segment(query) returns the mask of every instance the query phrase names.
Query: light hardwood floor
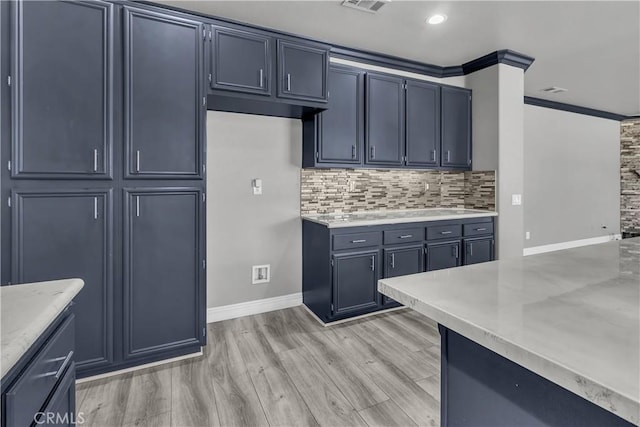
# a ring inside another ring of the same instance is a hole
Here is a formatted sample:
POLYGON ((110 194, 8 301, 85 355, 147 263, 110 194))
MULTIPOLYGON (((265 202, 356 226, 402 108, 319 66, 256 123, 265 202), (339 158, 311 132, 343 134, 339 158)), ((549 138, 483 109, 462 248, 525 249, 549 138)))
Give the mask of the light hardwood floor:
POLYGON ((203 351, 205 356, 81 384, 77 388, 77 409, 84 417, 86 426, 379 426, 439 426, 440 377, 439 373, 440 353, 438 328, 432 321, 407 308, 324 328, 301 307, 287 309, 215 323, 208 325, 208 344, 203 351))

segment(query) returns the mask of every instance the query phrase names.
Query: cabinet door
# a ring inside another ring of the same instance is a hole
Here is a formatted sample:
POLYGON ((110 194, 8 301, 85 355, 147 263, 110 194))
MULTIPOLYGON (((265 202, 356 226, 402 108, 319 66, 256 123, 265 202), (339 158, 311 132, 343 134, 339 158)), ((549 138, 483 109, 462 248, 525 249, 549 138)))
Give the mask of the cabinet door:
POLYGON ((82 278, 86 284, 74 300, 73 311, 76 317, 75 335, 76 339, 75 359, 79 369, 98 367, 109 364, 112 359, 112 214, 110 190, 38 191, 18 191, 13 194, 14 217, 12 239, 13 283, 34 282, 70 278, 82 278))
POLYGON ((223 89, 251 93, 269 95, 271 91, 270 83, 271 69, 271 40, 268 36, 232 29, 217 27, 213 27, 212 53, 211 58, 211 87, 215 89, 223 89))
POLYGON ((468 240, 463 241, 465 246, 464 257, 464 265, 468 265, 473 264, 491 261, 494 259, 494 240, 492 236, 487 238, 468 240))
POLYGON ((329 74, 329 86, 332 94, 328 105, 328 109, 318 115, 318 132, 317 163, 337 163, 356 164, 360 163, 364 137, 364 75, 362 71, 354 69, 339 67, 331 67, 329 74))
POLYGON ((435 167, 439 165, 440 145, 440 87, 434 84, 408 80, 406 92, 406 165, 413 166, 435 167))
MULTIPOLYGON (((384 249, 384 277, 388 278, 419 273, 424 271, 423 266, 424 254, 423 245, 415 246, 384 249)), ((382 299, 383 306, 396 301, 383 294, 382 299)))
POLYGON ((202 86, 202 24, 153 12, 124 7, 124 117, 125 156, 126 164, 125 173, 127 178, 192 178, 200 176, 202 153, 202 132, 201 127, 205 110, 202 86))
POLYGON ((471 91, 463 89, 448 87, 442 87, 441 92, 442 148, 441 159, 441 165, 444 167, 461 168, 468 169, 471 167, 471 91))
POLYGON ((378 306, 377 282, 379 274, 378 259, 380 253, 376 250, 364 252, 334 255, 333 280, 333 315, 337 315, 369 309, 378 306))
POLYGON ((278 97, 296 99, 313 102, 326 102, 328 97, 327 81, 328 73, 328 50, 323 47, 278 40, 277 44, 278 66, 278 97))
POLYGON ((105 2, 20 1, 14 3, 13 39, 15 44, 13 50, 12 115, 13 123, 12 176, 18 178, 69 178, 86 179, 111 177, 112 123, 112 89, 113 5, 105 2))
POLYGON ((198 344, 203 337, 202 329, 203 297, 203 268, 204 252, 202 245, 203 227, 201 221, 202 202, 200 190, 196 188, 154 189, 125 189, 124 266, 124 294, 123 299, 124 321, 124 352, 127 359, 147 356, 169 350, 178 349, 198 344))
POLYGON ((365 135, 366 141, 366 163, 384 165, 402 165, 403 161, 404 133, 404 80, 400 78, 369 73, 366 78, 366 131, 365 135))
POLYGON ((460 252, 460 241, 453 241, 451 242, 446 242, 430 244, 427 244, 427 271, 430 271, 455 267, 461 265, 460 260, 461 259, 460 252))

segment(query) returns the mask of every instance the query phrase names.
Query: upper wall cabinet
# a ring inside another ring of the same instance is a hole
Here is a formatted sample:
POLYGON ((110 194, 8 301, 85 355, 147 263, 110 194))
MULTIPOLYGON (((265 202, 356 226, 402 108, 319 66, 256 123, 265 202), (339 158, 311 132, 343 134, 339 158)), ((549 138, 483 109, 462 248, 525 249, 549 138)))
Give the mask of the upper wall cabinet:
POLYGON ((124 7, 124 108, 125 178, 199 178, 202 170, 205 100, 203 86, 203 25, 198 22, 149 11, 124 7))
POLYGON ((212 89, 219 89, 266 95, 271 95, 271 38, 260 34, 214 26, 212 32, 211 72, 210 79, 212 89))
POLYGON ((112 53, 113 39, 113 5, 102 1, 84 2, 41 2, 21 1, 13 3, 12 48, 12 123, 13 134, 11 174, 15 178, 29 178, 102 179, 111 177, 112 138, 112 104, 111 100, 113 73, 112 53))
POLYGON ((471 163, 471 91, 466 89, 447 87, 442 87, 442 94, 441 108, 442 120, 442 142, 441 163, 442 167, 451 168, 455 168, 470 169, 471 163))
POLYGON ((331 66, 329 72, 329 90, 332 94, 326 110, 303 122, 304 151, 303 158, 303 167, 311 167, 316 164, 329 166, 334 165, 338 166, 355 165, 362 163, 362 154, 364 139, 364 72, 354 68, 338 66, 331 66))
POLYGON ((422 167, 437 167, 439 163, 440 147, 440 86, 436 84, 410 80, 406 82, 406 165, 422 167))
POLYGON ((326 102, 328 98, 327 77, 328 73, 329 55, 328 49, 322 45, 302 43, 285 40, 277 40, 278 73, 277 94, 279 98, 286 98, 312 102, 326 102))
POLYGON ((365 160, 366 164, 399 166, 403 164, 404 154, 404 129, 405 123, 404 78, 370 73, 366 76, 366 129, 365 133, 366 145, 366 153, 365 160))

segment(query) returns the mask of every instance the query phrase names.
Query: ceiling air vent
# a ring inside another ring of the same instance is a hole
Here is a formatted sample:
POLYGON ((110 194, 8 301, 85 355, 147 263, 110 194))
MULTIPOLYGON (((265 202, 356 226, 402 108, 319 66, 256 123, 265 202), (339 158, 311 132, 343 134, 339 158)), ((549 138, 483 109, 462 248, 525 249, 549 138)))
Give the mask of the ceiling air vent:
POLYGON ((389 0, 380 0, 376 1, 368 0, 344 0, 341 5, 348 7, 367 12, 372 13, 377 13, 389 0))
POLYGON ((541 92, 552 93, 556 94, 557 93, 561 93, 566 92, 569 90, 567 89, 553 86, 551 87, 545 88, 540 90, 541 92))

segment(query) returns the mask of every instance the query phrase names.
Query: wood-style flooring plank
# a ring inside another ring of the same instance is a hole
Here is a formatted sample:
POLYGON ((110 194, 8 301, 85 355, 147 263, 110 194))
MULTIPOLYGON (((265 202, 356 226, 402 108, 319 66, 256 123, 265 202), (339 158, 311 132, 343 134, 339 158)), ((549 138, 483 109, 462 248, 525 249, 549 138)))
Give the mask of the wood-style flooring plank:
POLYGON ((221 426, 267 426, 267 420, 248 372, 235 341, 232 330, 228 327, 231 323, 219 322, 209 325, 208 345, 206 351, 210 371, 213 378, 214 393, 221 426))
POLYGON ((297 348, 279 354, 283 364, 313 415, 320 425, 329 427, 336 426, 367 426, 364 421, 333 382, 326 376, 318 363, 307 348, 297 348))
POLYGON ((267 418, 271 426, 316 426, 317 422, 291 380, 271 346, 269 341, 261 330, 252 331, 246 331, 237 337, 237 342, 250 376, 267 418))
POLYGON ((168 414, 166 426, 170 421, 172 381, 170 364, 156 367, 134 372, 130 380, 130 388, 124 412, 122 425, 145 425, 151 420, 159 417, 163 419, 164 414, 168 414))
POLYGON ((220 424, 214 392, 213 377, 210 371, 206 356, 175 363, 172 369, 172 386, 171 425, 183 427, 191 426, 195 427, 202 426, 219 426, 220 424))
POLYGON ((369 408, 359 411, 359 413, 365 421, 370 427, 407 427, 418 426, 408 415, 407 416, 393 400, 387 400, 369 408))
POLYGON ((269 344, 276 353, 300 347, 303 344, 297 339, 296 335, 293 331, 292 325, 288 324, 283 313, 284 310, 271 311, 273 312, 263 313, 255 316, 255 319, 262 333, 267 337, 269 344))
POLYGON ((84 393, 84 398, 77 405, 77 412, 84 420, 84 425, 99 427, 118 426, 122 425, 124 420, 124 409, 126 406, 131 386, 132 373, 125 374, 81 384, 77 387, 84 393))
POLYGON ((416 383, 428 393, 437 400, 440 401, 441 389, 440 379, 440 375, 434 375, 418 381, 416 383))
POLYGON ((378 317, 379 323, 387 326, 388 330, 401 335, 409 344, 412 340, 418 346, 423 346, 440 345, 440 336, 436 327, 429 323, 423 322, 408 313, 409 309, 394 312, 384 313, 378 317))

